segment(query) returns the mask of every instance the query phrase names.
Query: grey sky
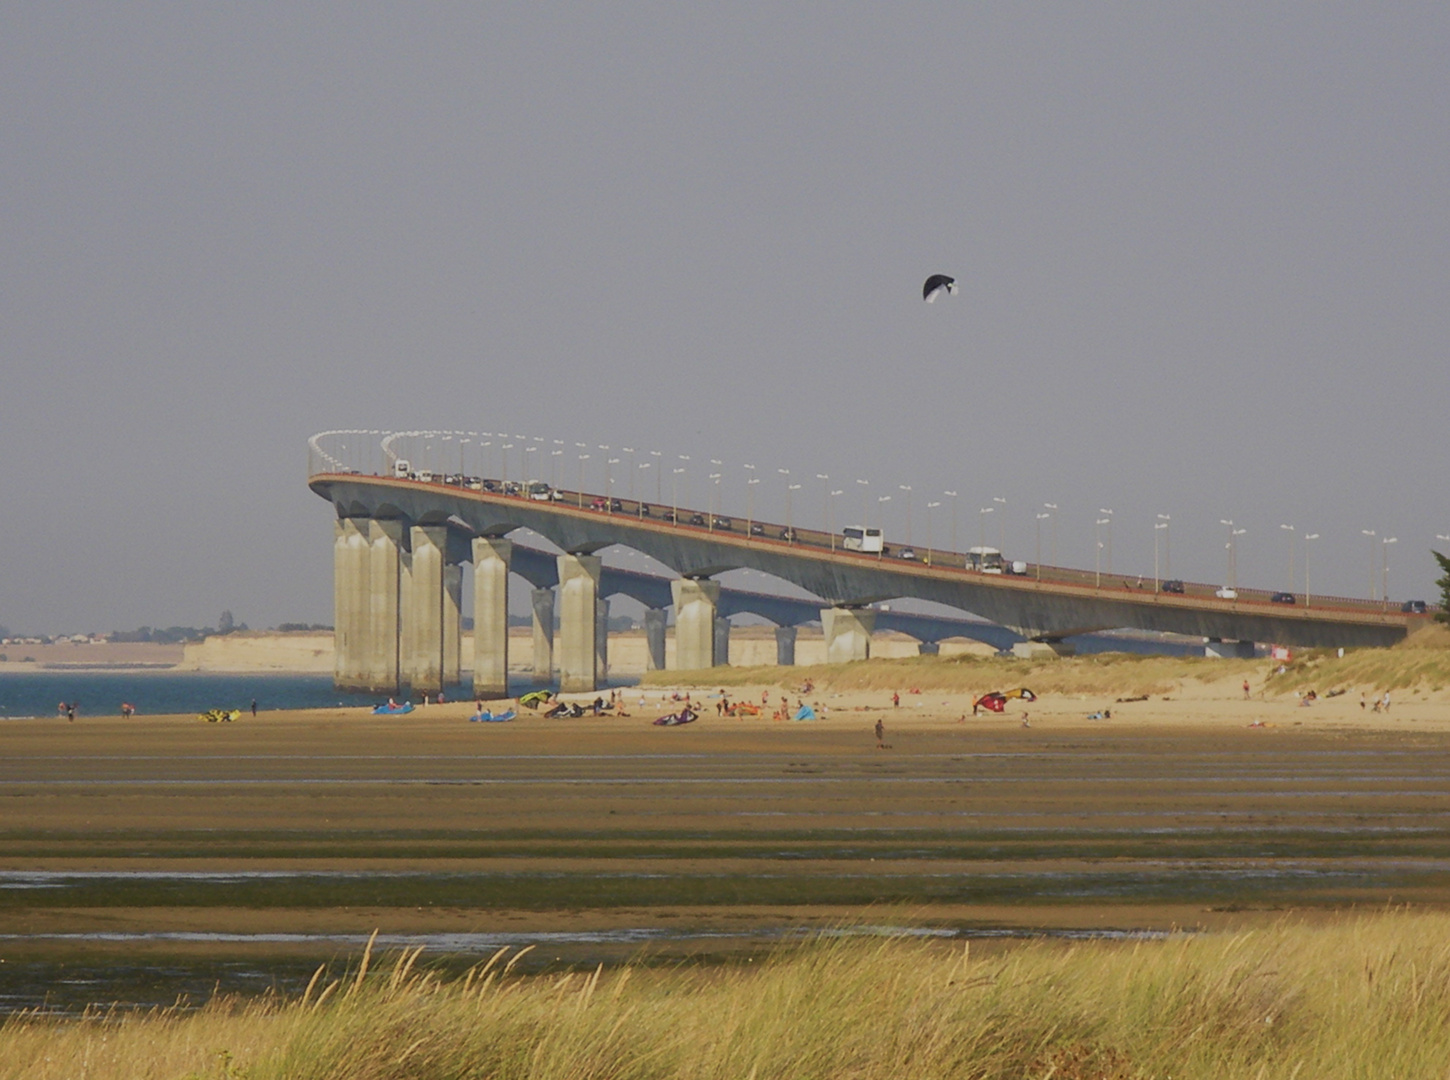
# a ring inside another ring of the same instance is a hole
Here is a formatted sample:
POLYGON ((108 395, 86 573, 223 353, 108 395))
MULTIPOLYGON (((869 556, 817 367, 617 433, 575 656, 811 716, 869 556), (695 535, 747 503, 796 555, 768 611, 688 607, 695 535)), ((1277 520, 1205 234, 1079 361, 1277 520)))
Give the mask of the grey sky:
POLYGON ((1443 4, 837 5, 168 5, 126 4, 8 4, 0 37, 0 559, 0 624, 39 631, 211 622, 224 606, 253 625, 331 618, 329 508, 305 489, 305 437, 328 427, 499 429, 726 461, 726 501, 743 507, 742 461, 807 475, 804 513, 820 520, 820 472, 890 494, 888 530, 904 531, 901 484, 913 484, 917 541, 925 501, 959 490, 964 535, 994 495, 1007 498, 1007 547, 1031 559, 1034 512, 1059 503, 1059 561, 1091 566, 1097 508, 1115 509, 1114 568, 1151 573, 1154 514, 1173 515, 1173 573, 1206 581, 1224 577, 1224 517, 1240 523, 1240 582, 1283 588, 1288 554, 1282 522, 1316 533, 1313 591, 1366 595, 1372 555, 1361 528, 1393 536, 1391 596, 1433 596, 1430 548, 1450 527, 1446 489, 1450 235, 1450 11, 1443 4), (920 282, 934 270, 957 275, 963 294, 923 305, 920 282))

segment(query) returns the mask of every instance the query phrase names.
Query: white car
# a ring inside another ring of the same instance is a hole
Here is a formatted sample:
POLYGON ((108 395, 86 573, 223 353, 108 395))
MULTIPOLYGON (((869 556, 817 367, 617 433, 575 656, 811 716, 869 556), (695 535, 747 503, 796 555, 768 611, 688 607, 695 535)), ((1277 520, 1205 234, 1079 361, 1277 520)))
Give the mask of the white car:
POLYGON ((1237 600, 1237 591, 1229 586, 1224 586, 1215 590, 1215 596, 1222 599, 1231 600, 1237 600))

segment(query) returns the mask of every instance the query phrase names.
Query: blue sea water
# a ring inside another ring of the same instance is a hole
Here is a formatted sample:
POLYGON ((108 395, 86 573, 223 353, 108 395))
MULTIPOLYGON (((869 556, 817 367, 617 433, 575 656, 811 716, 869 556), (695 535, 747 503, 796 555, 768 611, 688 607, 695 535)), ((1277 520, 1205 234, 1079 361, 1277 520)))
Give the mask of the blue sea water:
POLYGON ((254 698, 261 710, 373 705, 387 697, 334 690, 331 675, 178 673, 147 671, 54 670, 0 674, 0 719, 56 716, 59 702, 77 703, 79 715, 119 715, 123 701, 135 706, 138 715, 198 713, 212 708, 249 709, 254 698))

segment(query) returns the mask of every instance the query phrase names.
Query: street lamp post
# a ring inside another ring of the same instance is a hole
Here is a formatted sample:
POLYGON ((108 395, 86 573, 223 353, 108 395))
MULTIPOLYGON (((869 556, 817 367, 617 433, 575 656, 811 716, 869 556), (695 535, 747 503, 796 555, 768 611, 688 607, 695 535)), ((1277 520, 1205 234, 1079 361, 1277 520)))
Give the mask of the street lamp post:
POLYGON ((1112 521, 1114 512, 1112 509, 1100 508, 1099 512, 1106 516, 1108 525, 1106 550, 1107 572, 1111 578, 1113 571, 1113 547, 1112 540, 1113 536, 1112 521))
POLYGON ((1230 542, 1230 563, 1231 577, 1230 586, 1235 592, 1237 589, 1237 584, 1236 538, 1246 533, 1247 529, 1235 529, 1231 531, 1230 542))
POLYGON ((557 489, 558 485, 558 458, 563 455, 564 451, 560 449, 556 449, 551 452, 551 488, 557 489))
POLYGON ((869 525, 868 508, 868 496, 869 480, 857 478, 856 483, 861 488, 862 508, 862 519, 861 523, 863 530, 869 525))
POLYGON ((505 487, 508 485, 508 451, 514 447, 513 443, 501 444, 502 468, 502 481, 505 487))
POLYGON ((826 525, 826 531, 829 535, 831 531, 830 524, 830 510, 829 506, 830 498, 830 493, 829 476, 826 474, 815 474, 816 478, 823 482, 823 519, 826 525))
POLYGON ((1226 543, 1227 561, 1225 586, 1232 587, 1234 548, 1233 540, 1234 530, 1234 522, 1229 519, 1220 519, 1220 523, 1228 528, 1228 539, 1226 543))
POLYGON ((585 483, 585 462, 591 457, 588 453, 578 455, 579 467, 579 480, 577 494, 577 503, 579 508, 583 509, 583 498, 585 483))
POLYGON ((1110 519, 1106 518, 1095 519, 1095 588, 1101 588, 1101 571, 1102 553, 1104 546, 1101 536, 1101 527, 1106 524, 1110 525, 1110 519))
POLYGON ((635 448, 623 447, 621 451, 630 455, 629 483, 628 496, 631 501, 635 501, 635 478, 636 472, 635 463, 635 448))
POLYGON ((1157 518, 1164 532, 1164 562, 1163 573, 1165 577, 1171 576, 1171 516, 1164 514, 1157 514, 1157 518))
POLYGON ((943 495, 952 498, 952 518, 951 549, 953 553, 959 553, 958 540, 958 493, 955 491, 943 491, 943 495))
POLYGON ((678 477, 685 472, 685 467, 676 467, 672 469, 672 509, 671 520, 673 525, 678 525, 678 477))
POLYGON ((877 498, 878 506, 878 510, 883 542, 881 550, 878 551, 878 561, 882 558, 886 544, 884 536, 885 533, 884 520, 885 511, 884 504, 892 500, 891 495, 884 495, 877 498))
POLYGON ((826 506, 826 526, 827 532, 830 537, 830 549, 833 554, 836 548, 834 530, 832 520, 831 505, 834 498, 843 494, 843 489, 836 489, 834 490, 829 490, 826 506))
POLYGON ((999 527, 999 540, 998 551, 1000 556, 1005 550, 1005 512, 1007 500, 1003 497, 994 497, 992 499, 993 503, 999 505, 1001 512, 998 517, 999 527))
POLYGON ((1397 537, 1388 537, 1382 539, 1383 560, 1382 565, 1382 598, 1384 609, 1388 611, 1388 584, 1389 562, 1389 546, 1397 542, 1397 537))
MULTIPOLYGON (((747 481, 747 495, 748 499, 747 518, 747 538, 753 535, 753 497, 754 487, 760 483, 760 478, 752 476, 747 481)), ((746 466, 746 468, 754 469, 754 466, 746 466)))
MULTIPOLYGON (((636 508, 637 512, 637 518, 642 521, 644 508, 644 502, 641 497, 637 502, 636 508)), ((637 464, 637 470, 643 470, 651 468, 651 462, 643 462, 637 464)), ((658 509, 658 499, 656 505, 658 509)))
POLYGON ((652 450, 648 453, 657 460, 654 463, 656 471, 655 473, 657 482, 656 503, 657 508, 662 502, 662 489, 663 467, 662 462, 658 459, 662 458, 662 453, 656 450, 652 450))
POLYGON ((1370 598, 1371 602, 1375 599, 1376 577, 1376 547, 1375 540, 1377 533, 1373 530, 1361 530, 1361 534, 1369 538, 1371 559, 1370 564, 1370 598))
POLYGON ((1155 595, 1159 593, 1160 588, 1159 556, 1158 531, 1168 529, 1168 522, 1154 522, 1154 544, 1155 558, 1154 581, 1154 589, 1155 595))
POLYGON ((606 461, 606 513, 612 515, 613 500, 612 493, 612 465, 620 463, 620 459, 616 458, 608 458, 606 461))
POLYGON ((906 507, 906 543, 907 547, 912 547, 913 538, 912 534, 911 505, 912 485, 898 485, 899 489, 905 493, 906 507))
POLYGON ((1052 526, 1051 533, 1051 558, 1054 566, 1058 565, 1057 526, 1057 517, 1058 505, 1054 503, 1044 503, 1043 506, 1051 515, 1052 526))
POLYGON ((709 474, 708 479, 712 481, 709 503, 709 519, 708 523, 709 531, 713 532, 716 516, 716 509, 720 482, 723 474, 717 472, 709 474))
POLYGON ((1296 529, 1293 525, 1281 524, 1280 529, 1289 532, 1288 545, 1288 582, 1287 591, 1292 593, 1294 585, 1294 554, 1296 529))
POLYGON ((1313 534, 1306 534, 1303 538, 1305 542, 1304 572, 1305 574, 1305 606, 1307 609, 1310 605, 1310 542, 1318 539, 1320 534, 1315 533, 1313 534))
POLYGON ((930 501, 926 503, 926 527, 927 547, 926 564, 930 565, 932 561, 932 545, 933 539, 931 510, 941 505, 940 501, 930 501))
POLYGON ((977 570, 985 570, 985 525, 986 515, 994 512, 995 507, 981 507, 979 511, 979 544, 977 554, 978 561, 977 570))
POLYGON ((787 522, 786 527, 788 543, 794 543, 793 514, 792 493, 801 488, 802 484, 788 484, 786 494, 786 512, 787 522))
POLYGON ((1036 522, 1036 577, 1040 584, 1042 577, 1042 553, 1041 530, 1041 522, 1045 519, 1050 519, 1052 514, 1045 512, 1035 514, 1036 522))

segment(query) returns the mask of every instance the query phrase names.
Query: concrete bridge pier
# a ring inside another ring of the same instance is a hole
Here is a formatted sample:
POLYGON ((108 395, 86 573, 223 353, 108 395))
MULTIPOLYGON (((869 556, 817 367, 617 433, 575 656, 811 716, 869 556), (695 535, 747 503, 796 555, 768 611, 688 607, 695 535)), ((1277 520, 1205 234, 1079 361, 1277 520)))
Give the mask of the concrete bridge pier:
POLYGON ((1013 643, 1012 648, 1012 656, 1023 659, 1051 659, 1061 657, 1068 657, 1076 655, 1076 648, 1069 643, 1055 639, 1045 639, 1013 643))
POLYGON ((918 643, 918 654, 924 656, 935 656, 940 654, 940 643, 933 641, 922 641, 918 643))
POLYGON ((601 597, 596 599, 596 616, 595 639, 596 661, 595 669, 596 675, 596 685, 607 682, 608 674, 608 627, 610 603, 609 599, 601 597))
POLYGON ((731 624, 727 617, 716 617, 713 626, 712 655, 713 667, 729 666, 729 648, 731 624))
POLYGON ((667 612, 662 608, 647 608, 644 613, 644 625, 647 648, 646 671, 664 670, 666 666, 666 636, 667 612))
POLYGON ((558 557, 560 623, 558 657, 561 692, 592 692, 598 688, 598 592, 602 561, 599 556, 580 554, 565 554, 558 557))
POLYGON ((369 555, 367 537, 367 519, 341 518, 334 523, 334 685, 340 688, 366 689, 368 681, 368 647, 370 640, 369 609, 369 555))
POLYGON ((535 685, 551 684, 553 678, 554 660, 555 593, 552 587, 533 588, 531 593, 532 623, 532 643, 533 665, 532 680, 535 685))
MULTIPOLYGON (((474 573, 474 637, 473 692, 478 698, 498 698, 508 696, 509 629, 508 624, 508 584, 513 545, 507 538, 475 537, 472 541, 474 573)), ((550 626, 552 630, 552 594, 550 590, 550 626)))
POLYGON ((681 578, 670 581, 675 613, 676 669, 681 670, 699 670, 715 666, 716 659, 715 640, 715 624, 721 587, 719 582, 706 579, 681 578))
POLYGON ((369 594, 368 599, 368 631, 366 645, 366 689, 395 695, 400 690, 400 637, 403 560, 407 531, 405 524, 399 519, 368 519, 369 594))
POLYGON ((821 610, 821 616, 826 646, 826 659, 829 664, 870 659, 870 643, 876 615, 875 611, 867 608, 853 608, 836 607, 821 610))
POLYGON ((442 672, 442 682, 444 686, 456 686, 461 684, 461 637, 463 569, 460 562, 446 562, 443 569, 442 672))
POLYGON ((1252 659, 1255 654, 1255 643, 1249 640, 1229 641, 1211 637, 1205 645, 1205 656, 1211 658, 1235 658, 1252 659))
POLYGON ((796 644, 798 632, 798 626, 777 626, 774 630, 777 648, 777 665, 782 666, 794 666, 796 661, 796 644))
POLYGON ((435 693, 443 687, 445 631, 444 572, 446 561, 447 527, 443 525, 414 525, 410 531, 411 548, 410 573, 404 592, 402 680, 415 692, 435 693))

